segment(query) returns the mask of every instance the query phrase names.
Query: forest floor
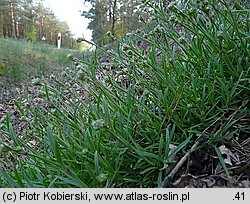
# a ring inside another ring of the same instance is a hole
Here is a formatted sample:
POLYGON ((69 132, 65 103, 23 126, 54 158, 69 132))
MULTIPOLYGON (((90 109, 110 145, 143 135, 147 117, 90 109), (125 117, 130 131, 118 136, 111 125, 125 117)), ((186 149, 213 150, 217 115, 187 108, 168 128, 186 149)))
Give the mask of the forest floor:
MULTIPOLYGON (((171 177, 166 177, 163 186, 166 187, 198 187, 202 188, 221 187, 250 187, 250 162, 249 158, 250 150, 250 138, 246 135, 242 135, 241 138, 227 138, 227 144, 221 144, 219 148, 223 156, 225 162, 229 167, 229 176, 224 172, 223 168, 219 162, 214 149, 209 147, 205 147, 193 153, 190 151, 203 141, 197 141, 184 156, 176 157, 177 165, 171 169, 166 169, 171 177)), ((13 99, 18 99, 23 106, 29 106, 34 107, 38 104, 48 109, 46 101, 42 101, 38 96, 43 87, 35 86, 34 87, 32 79, 37 78, 40 73, 33 71, 33 77, 29 76, 29 79, 25 78, 17 82, 9 76, 4 75, 0 76, 0 97, 0 124, 4 124, 4 122, 8 113, 10 114, 12 122, 16 128, 17 134, 23 134, 23 130, 26 126, 19 120, 20 115, 13 99)), ((63 73, 66 64, 58 65, 57 62, 53 62, 46 65, 46 73, 43 73, 41 78, 48 83, 54 85, 50 80, 51 75, 54 75, 70 85, 73 85, 71 79, 64 78, 63 73)), ((8 60, 6 56, 0 56, 0 63, 2 66, 7 66, 8 60)), ((27 62, 34 62, 29 54, 22 58, 25 62, 22 64, 27 64, 27 62)), ((65 93, 68 98, 73 97, 69 93, 65 93)), ((107 66, 106 60, 102 65, 107 66)), ((8 140, 8 138, 2 138, 2 140, 8 140)), ((31 63, 29 66, 34 67, 31 63)))
POLYGON ((10 114, 13 123, 16 127, 17 131, 22 129, 22 124, 20 120, 17 108, 14 101, 21 101, 22 105, 26 105, 30 102, 33 107, 37 104, 39 100, 36 96, 41 92, 41 87, 35 86, 33 84, 35 79, 42 79, 50 83, 50 77, 53 75, 61 78, 62 72, 67 66, 71 66, 72 62, 68 59, 67 54, 72 53, 81 58, 81 52, 76 50, 62 49, 58 49, 52 46, 43 44, 34 44, 23 41, 18 41, 10 39, 6 39, 0 38, 0 50, 4 50, 0 54, 0 129, 1 131, 1 126, 5 120, 8 113, 10 114))

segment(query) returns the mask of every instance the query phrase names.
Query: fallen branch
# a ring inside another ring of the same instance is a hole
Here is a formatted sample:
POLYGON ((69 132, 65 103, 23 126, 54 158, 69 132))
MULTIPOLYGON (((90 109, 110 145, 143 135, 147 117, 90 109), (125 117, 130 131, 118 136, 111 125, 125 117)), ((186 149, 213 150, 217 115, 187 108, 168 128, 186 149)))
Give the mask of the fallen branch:
POLYGON ((179 170, 185 162, 186 162, 190 155, 193 151, 196 147, 197 148, 200 143, 199 139, 198 141, 196 141, 194 145, 191 148, 182 158, 173 169, 164 180, 162 183, 162 187, 164 188, 171 187, 171 183, 175 175, 179 170))

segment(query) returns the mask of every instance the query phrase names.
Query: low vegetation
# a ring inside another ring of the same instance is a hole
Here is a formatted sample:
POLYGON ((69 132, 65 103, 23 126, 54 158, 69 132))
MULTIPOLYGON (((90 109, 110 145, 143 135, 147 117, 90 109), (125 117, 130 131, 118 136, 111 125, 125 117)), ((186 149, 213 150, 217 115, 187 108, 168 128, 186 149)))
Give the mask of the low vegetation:
MULTIPOLYGON (((249 146, 241 149, 238 166, 231 168, 229 163, 222 148, 235 150, 250 134, 249 119, 249 91, 249 11, 246 5, 241 5, 236 1, 230 4, 225 0, 212 1, 177 1, 166 8, 161 4, 153 4, 150 0, 144 3, 154 11, 154 16, 157 27, 147 29, 151 32, 137 30, 119 41, 110 31, 109 36, 118 42, 115 48, 107 50, 101 47, 92 52, 94 57, 79 59, 72 55, 68 56, 75 62, 71 68, 65 69, 64 74, 68 81, 64 82, 55 77, 51 77, 53 84, 40 80, 35 85, 41 85, 40 97, 48 103, 46 110, 38 104, 34 107, 23 106, 16 100, 16 104, 26 128, 20 134, 16 132, 9 116, 7 116, 4 129, 1 134, 10 140, 1 141, 1 186, 10 187, 147 187, 174 186, 175 180, 186 172, 195 176, 201 174, 211 177, 218 172, 218 165, 228 178, 234 176, 244 162, 249 164, 249 146), (181 158, 190 158, 179 170, 179 174, 172 169, 181 158), (102 57, 97 55, 97 50, 102 50, 102 57), (198 158, 196 167, 194 156, 198 158)), ((246 178, 244 170, 239 179, 246 178)))
POLYGON ((1 51, 0 56, 0 77, 4 77, 11 83, 20 82, 32 78, 40 76, 47 74, 55 69, 66 65, 70 62, 67 58, 68 49, 62 49, 58 50, 56 47, 45 44, 36 44, 18 40, 0 38, 0 47, 1 51))

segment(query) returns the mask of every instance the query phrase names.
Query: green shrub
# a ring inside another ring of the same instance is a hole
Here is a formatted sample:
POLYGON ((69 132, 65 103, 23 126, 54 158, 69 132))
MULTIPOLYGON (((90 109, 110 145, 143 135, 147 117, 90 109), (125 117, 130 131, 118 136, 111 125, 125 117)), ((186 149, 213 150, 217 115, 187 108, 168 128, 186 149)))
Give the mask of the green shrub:
POLYGON ((33 25, 29 27, 27 34, 27 39, 31 42, 33 43, 36 42, 37 31, 35 26, 33 25))

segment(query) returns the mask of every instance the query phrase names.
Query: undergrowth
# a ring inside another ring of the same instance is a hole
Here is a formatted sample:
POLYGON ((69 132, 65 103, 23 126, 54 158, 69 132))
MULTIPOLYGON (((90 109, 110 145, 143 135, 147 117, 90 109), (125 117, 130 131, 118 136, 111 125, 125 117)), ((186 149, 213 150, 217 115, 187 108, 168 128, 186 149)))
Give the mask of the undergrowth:
POLYGON ((171 159, 174 155, 180 158, 189 150, 194 142, 200 139, 205 141, 202 146, 213 146, 222 165, 227 173, 227 167, 218 148, 218 144, 223 143, 225 139, 249 134, 248 126, 240 123, 240 115, 249 113, 249 9, 235 2, 230 5, 225 0, 211 1, 177 1, 168 5, 167 12, 162 4, 152 4, 150 0, 145 2, 152 10, 157 26, 149 32, 139 30, 128 35, 111 50, 99 49, 112 59, 107 69, 101 69, 97 54, 93 50, 93 60, 86 59, 82 61, 71 56, 77 65, 64 72, 75 85, 71 87, 54 78, 55 87, 44 82, 43 89, 43 96, 49 104, 49 108, 45 113, 38 104, 32 113, 20 106, 18 107, 22 116, 27 118, 29 126, 25 131, 25 137, 20 138, 15 132, 8 116, 6 122, 6 130, 3 134, 11 138, 11 143, 1 142, 1 152, 3 165, 1 173, 5 187, 160 187, 165 177, 165 170, 168 166, 176 161, 171 159), (78 93, 75 87, 79 87, 90 94, 87 99, 78 93), (70 92, 74 98, 65 97, 63 90, 70 92), (145 49, 138 45, 138 41, 147 45, 145 49), (171 145, 175 145, 176 149, 172 149, 171 145), (102 77, 97 77, 97 72, 102 77))
POLYGON ((61 49, 59 50, 54 47, 50 45, 38 43, 29 43, 25 41, 20 40, 0 38, 0 76, 7 78, 10 83, 14 83, 21 82, 27 80, 31 78, 38 77, 46 74, 54 69, 58 69, 58 66, 63 66, 68 65, 69 61, 66 56, 67 56, 68 49, 61 49))

